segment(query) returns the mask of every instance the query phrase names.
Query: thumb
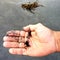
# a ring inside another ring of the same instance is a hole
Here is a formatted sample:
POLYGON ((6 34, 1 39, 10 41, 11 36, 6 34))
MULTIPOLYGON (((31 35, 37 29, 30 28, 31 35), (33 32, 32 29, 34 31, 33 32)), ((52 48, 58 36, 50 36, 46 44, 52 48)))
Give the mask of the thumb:
POLYGON ((26 31, 33 31, 37 28, 36 27, 35 25, 30 25, 23 27, 23 30, 26 31))

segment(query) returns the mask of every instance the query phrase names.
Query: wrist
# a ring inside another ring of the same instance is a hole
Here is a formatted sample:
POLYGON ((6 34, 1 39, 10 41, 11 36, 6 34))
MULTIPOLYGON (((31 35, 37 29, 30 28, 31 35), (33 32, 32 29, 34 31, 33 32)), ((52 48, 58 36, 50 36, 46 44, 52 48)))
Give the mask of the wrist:
POLYGON ((60 52, 60 31, 54 31, 54 36, 56 44, 56 52, 60 52))

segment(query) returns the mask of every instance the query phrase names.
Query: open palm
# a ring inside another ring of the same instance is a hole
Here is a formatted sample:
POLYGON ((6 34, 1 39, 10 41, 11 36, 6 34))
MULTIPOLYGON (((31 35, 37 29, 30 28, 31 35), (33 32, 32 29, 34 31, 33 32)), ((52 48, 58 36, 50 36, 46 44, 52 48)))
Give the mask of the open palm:
MULTIPOLYGON (((56 49, 56 46, 55 46, 55 41, 53 36, 53 31, 39 23, 35 25, 29 25, 23 28, 25 32, 28 32, 31 31, 31 36, 29 40, 29 44, 30 46, 25 48, 14 48, 15 45, 13 46, 13 48, 10 48, 9 52, 13 54, 20 54, 20 55, 23 54, 23 55, 29 55, 29 56, 45 56, 49 54, 55 52, 56 49)), ((6 43, 4 44, 5 47, 7 47, 6 43)), ((4 39, 4 41, 8 42, 6 41, 7 39, 4 39)), ((9 45, 8 47, 11 47, 12 45, 9 45)), ((11 40, 13 40, 11 39, 11 40)), ((8 38, 9 38, 9 37, 8 38)), ((9 40, 9 39, 8 39, 9 40)), ((10 42, 11 43, 11 42, 10 42)))

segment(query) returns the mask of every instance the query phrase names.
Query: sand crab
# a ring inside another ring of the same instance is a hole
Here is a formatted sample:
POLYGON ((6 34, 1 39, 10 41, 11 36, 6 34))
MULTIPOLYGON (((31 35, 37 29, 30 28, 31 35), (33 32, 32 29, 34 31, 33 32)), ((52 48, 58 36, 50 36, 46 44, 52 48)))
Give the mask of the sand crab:
POLYGON ((40 7, 45 7, 42 5, 37 3, 39 2, 36 1, 32 3, 29 3, 31 2, 23 4, 20 6, 24 9, 27 9, 25 10, 32 12, 30 13, 34 13, 33 10, 34 12, 35 8, 40 7))

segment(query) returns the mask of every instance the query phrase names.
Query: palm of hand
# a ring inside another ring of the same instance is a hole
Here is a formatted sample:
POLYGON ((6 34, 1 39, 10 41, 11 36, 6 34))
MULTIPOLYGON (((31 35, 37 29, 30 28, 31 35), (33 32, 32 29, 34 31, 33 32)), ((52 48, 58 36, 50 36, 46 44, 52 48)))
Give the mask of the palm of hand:
POLYGON ((53 34, 51 30, 45 27, 40 28, 42 27, 38 28, 34 31, 32 33, 31 31, 32 37, 30 39, 30 43, 31 47, 27 49, 28 51, 27 50, 28 55, 33 56, 44 56, 54 52, 55 50, 55 40, 54 42, 53 34))

